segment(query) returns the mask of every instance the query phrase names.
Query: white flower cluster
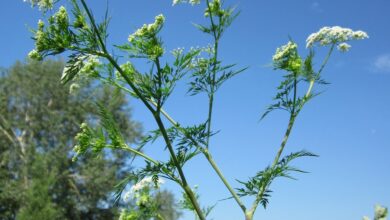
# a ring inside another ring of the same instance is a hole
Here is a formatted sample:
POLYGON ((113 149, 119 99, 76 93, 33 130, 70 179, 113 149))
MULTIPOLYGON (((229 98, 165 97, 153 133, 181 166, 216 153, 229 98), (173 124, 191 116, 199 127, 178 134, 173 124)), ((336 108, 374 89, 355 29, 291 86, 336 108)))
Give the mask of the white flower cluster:
POLYGON ((165 20, 165 18, 162 14, 155 16, 155 20, 154 23, 150 24, 145 24, 139 29, 134 33, 129 36, 128 41, 132 43, 133 42, 137 39, 135 38, 141 38, 153 35, 155 35, 157 31, 161 28, 165 20))
MULTIPOLYGON (((136 198, 139 197, 139 193, 143 190, 146 189, 150 189, 156 186, 154 182, 152 177, 146 177, 139 182, 131 187, 129 191, 125 194, 123 199, 126 203, 132 197, 136 198)), ((157 185, 157 189, 159 186, 165 182, 161 179, 158 179, 157 185)))
POLYGON ((171 52, 173 56, 174 54, 174 57, 179 57, 184 51, 184 47, 180 47, 175 49, 174 48, 171 52))
POLYGON ((342 52, 347 52, 350 48, 351 46, 348 44, 344 42, 345 43, 340 43, 337 47, 338 50, 342 52))
POLYGON ((80 73, 85 73, 90 74, 95 72, 97 67, 102 64, 98 58, 98 56, 94 55, 90 55, 92 56, 88 56, 87 60, 85 61, 83 66, 80 70, 80 73))
POLYGON ((289 41, 286 45, 280 46, 282 47, 277 48, 275 55, 273 57, 273 61, 276 62, 277 62, 289 57, 290 55, 291 54, 297 50, 297 44, 291 41, 289 41))
POLYGON ((338 49, 343 52, 348 51, 351 46, 345 42, 352 40, 359 40, 368 38, 368 36, 366 32, 362 31, 354 31, 351 29, 347 28, 343 28, 339 26, 335 26, 333 27, 325 27, 321 28, 318 32, 314 33, 313 33, 307 38, 306 43, 306 47, 308 48, 312 47, 317 43, 319 43, 319 45, 324 46, 332 44, 338 44, 338 49))
POLYGON ((34 6, 38 6, 40 10, 46 11, 47 10, 52 8, 54 3, 54 1, 52 0, 22 0, 25 2, 29 2, 34 8, 34 6))
POLYGON ((172 4, 173 6, 178 4, 181 3, 188 3, 194 6, 194 5, 199 4, 200 4, 200 0, 173 0, 173 4, 172 4))
POLYGON ((28 57, 34 60, 41 60, 42 58, 38 51, 35 49, 31 50, 28 54, 28 57))

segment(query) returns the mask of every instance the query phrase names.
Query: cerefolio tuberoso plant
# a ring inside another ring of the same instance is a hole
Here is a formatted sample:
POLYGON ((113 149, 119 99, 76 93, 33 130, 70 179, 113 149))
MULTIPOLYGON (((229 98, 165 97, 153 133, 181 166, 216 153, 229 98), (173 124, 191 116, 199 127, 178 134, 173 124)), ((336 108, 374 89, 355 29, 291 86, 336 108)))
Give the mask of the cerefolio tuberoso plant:
MULTIPOLYGON (((28 55, 32 58, 41 59, 47 56, 60 54, 66 51, 70 55, 62 77, 62 83, 75 82, 84 77, 100 80, 125 91, 142 102, 156 123, 157 129, 150 132, 137 147, 129 146, 125 141, 111 113, 105 110, 104 106, 98 105, 101 117, 99 127, 81 124, 81 131, 76 137, 78 144, 74 147, 75 158, 87 152, 98 154, 105 148, 128 151, 145 160, 145 165, 139 168, 118 185, 118 198, 128 183, 134 182, 136 187, 149 176, 157 185, 160 178, 175 182, 184 191, 183 207, 192 210, 200 220, 205 220, 211 208, 202 208, 198 201, 198 196, 190 186, 183 165, 198 155, 204 156, 242 211, 246 220, 252 220, 259 203, 265 208, 269 202, 271 182, 279 177, 293 178, 293 172, 305 172, 290 165, 296 158, 316 155, 306 151, 293 152, 282 157, 284 150, 296 118, 306 103, 316 96, 314 86, 326 83, 322 77, 322 72, 335 48, 343 52, 350 50, 349 41, 369 38, 365 32, 338 27, 325 27, 308 37, 306 46, 309 51, 305 58, 299 54, 297 44, 291 40, 285 45, 277 49, 273 59, 273 69, 285 71, 284 79, 280 84, 273 104, 268 107, 262 118, 274 110, 279 109, 287 111, 290 116, 285 134, 271 164, 246 181, 239 181, 242 187, 234 189, 222 173, 209 150, 210 137, 215 134, 212 130, 214 96, 223 83, 239 73, 243 72, 246 68, 235 70, 236 64, 224 64, 219 57, 219 42, 224 33, 238 15, 233 7, 224 7, 220 0, 190 1, 176 0, 172 4, 187 3, 194 5, 205 3, 204 17, 208 20, 208 25, 194 25, 202 32, 210 36, 212 44, 203 48, 193 48, 189 50, 179 49, 172 51, 174 62, 166 62, 164 58, 169 55, 159 34, 164 25, 165 19, 164 15, 157 15, 153 23, 144 25, 128 37, 128 42, 116 47, 115 55, 107 50, 107 34, 108 18, 98 24, 85 0, 69 0, 72 9, 70 16, 63 6, 46 21, 38 21, 38 29, 34 31, 35 49, 28 55), (203 123, 187 127, 181 126, 163 107, 178 81, 185 76, 189 76, 189 94, 194 95, 205 93, 208 99, 208 112, 203 123), (171 158, 167 161, 159 161, 143 153, 142 149, 147 143, 151 143, 161 137, 171 158), (328 52, 318 70, 313 64, 315 46, 328 47, 328 52), (149 72, 142 74, 132 62, 133 59, 141 59, 151 66, 149 72), (249 207, 240 200, 245 196, 253 197, 253 202, 249 207), (120 64, 116 56, 129 57, 127 62, 120 64), (304 86, 308 86, 306 91, 301 91, 304 86)), ((32 1, 32 5, 37 5, 45 12, 53 7, 54 1, 32 1)), ((129 213, 122 212, 121 219, 129 219, 129 213)))

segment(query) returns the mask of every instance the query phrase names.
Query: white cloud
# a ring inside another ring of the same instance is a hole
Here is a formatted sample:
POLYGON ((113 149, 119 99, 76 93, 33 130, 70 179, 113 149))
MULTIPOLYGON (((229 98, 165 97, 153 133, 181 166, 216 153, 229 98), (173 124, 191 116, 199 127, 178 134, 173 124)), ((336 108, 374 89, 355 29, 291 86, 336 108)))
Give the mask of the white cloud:
POLYGON ((378 56, 375 60, 373 64, 376 71, 379 72, 390 72, 390 54, 385 54, 378 56))

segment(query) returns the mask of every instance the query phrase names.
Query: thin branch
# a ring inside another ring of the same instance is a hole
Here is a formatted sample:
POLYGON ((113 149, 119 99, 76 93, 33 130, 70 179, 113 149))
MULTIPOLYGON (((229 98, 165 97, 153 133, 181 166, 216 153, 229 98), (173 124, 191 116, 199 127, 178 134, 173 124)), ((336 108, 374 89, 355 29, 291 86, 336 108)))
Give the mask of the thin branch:
MULTIPOLYGON (((298 115, 304 104, 304 102, 303 102, 295 112, 295 107, 293 110, 290 114, 290 117, 287 129, 286 130, 284 137, 277 153, 273 162, 271 169, 274 169, 278 162, 287 142, 294 124, 295 120, 298 115)), ((264 185, 261 189, 257 195, 255 200, 252 205, 251 209, 248 211, 247 216, 248 219, 252 219, 256 209, 259 203, 263 197, 268 185, 264 185)), ((336 44, 332 44, 332 45, 319 70, 317 74, 319 76, 321 72, 322 72, 328 61, 334 49, 335 45, 336 44)), ((309 87, 304 97, 304 100, 305 100, 310 97, 315 81, 316 77, 314 77, 314 78, 310 80, 309 87)), ((296 84, 294 84, 294 102, 295 104, 296 94, 296 84)))
MULTIPOLYGON (((161 112, 173 126, 174 126, 191 141, 192 141, 195 146, 201 151, 217 174, 220 179, 231 194, 244 213, 245 213, 246 209, 245 205, 243 203, 240 198, 237 194, 224 176, 222 172, 219 168, 215 161, 213 159, 210 152, 206 148, 202 146, 195 140, 191 137, 186 134, 183 129, 178 122, 177 122, 162 108, 161 107, 161 112)), ((153 100, 149 101, 154 105, 157 106, 157 102, 156 104, 153 100)))
POLYGON ((194 194, 192 190, 189 186, 187 182, 186 178, 182 169, 175 154, 174 150, 163 123, 161 119, 159 114, 155 114, 155 119, 166 143, 171 156, 176 168, 178 171, 180 178, 182 182, 182 187, 186 193, 192 204, 200 219, 201 220, 206 220, 206 219, 202 211, 194 194))
POLYGON ((104 54, 100 54, 100 55, 108 60, 126 81, 134 92, 141 100, 148 109, 154 114, 154 110, 144 97, 142 95, 135 85, 133 83, 129 77, 118 64, 114 59, 108 52, 104 43, 101 37, 98 29, 96 25, 93 17, 88 7, 85 2, 85 0, 81 0, 81 2, 85 10, 94 30, 96 33, 98 40, 101 45, 101 49, 102 49, 104 54))
POLYGON ((120 149, 130 152, 134 154, 142 157, 148 161, 149 161, 156 165, 159 165, 160 163, 147 155, 125 144, 124 145, 120 147, 120 149))
POLYGON ((211 129, 212 115, 214 99, 215 85, 216 71, 217 65, 219 38, 219 34, 217 34, 217 32, 210 6, 209 1, 210 0, 206 0, 206 2, 209 12, 210 21, 213 33, 214 41, 214 51, 212 75, 212 79, 209 97, 209 103, 207 125, 207 132, 208 136, 206 142, 206 148, 209 148, 209 145, 211 133, 211 129))

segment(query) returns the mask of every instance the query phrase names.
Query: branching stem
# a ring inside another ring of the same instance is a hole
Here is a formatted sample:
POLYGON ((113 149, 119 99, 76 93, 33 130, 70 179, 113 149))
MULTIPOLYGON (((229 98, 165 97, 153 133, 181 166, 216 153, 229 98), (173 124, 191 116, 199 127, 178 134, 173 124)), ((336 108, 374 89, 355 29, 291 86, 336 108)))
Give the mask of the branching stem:
MULTIPOLYGON (((208 149, 203 146, 202 146, 195 140, 191 137, 189 136, 185 136, 190 140, 196 145, 198 149, 200 149, 203 154, 206 158, 220 179, 224 184, 225 186, 229 191, 236 202, 240 207, 245 214, 246 209, 245 205, 243 203, 240 198, 224 176, 222 172, 219 168, 215 161, 213 159, 211 154, 208 150, 208 149)), ((183 129, 178 122, 177 122, 162 108, 161 107, 161 112, 173 126, 175 126, 182 134, 186 135, 185 131, 183 129)), ((151 103, 155 106, 157 106, 157 103, 152 100, 151 99, 151 103)))
POLYGON ((183 172, 175 154, 174 150, 169 139, 165 128, 162 122, 159 114, 156 114, 156 112, 149 103, 148 101, 141 93, 122 69, 107 51, 105 44, 102 39, 93 17, 88 8, 84 0, 80 0, 88 16, 94 30, 96 34, 102 50, 103 50, 104 56, 114 67, 126 81, 131 88, 134 92, 141 100, 148 109, 153 115, 156 121, 166 143, 172 158, 180 176, 181 180, 181 185, 191 201, 200 219, 201 220, 206 220, 193 192, 190 187, 189 187, 183 172))
MULTIPOLYGON (((336 44, 332 44, 330 49, 321 66, 318 72, 316 77, 314 77, 310 80, 308 89, 303 99, 304 100, 300 106, 299 105, 297 110, 295 107, 296 103, 297 91, 296 92, 297 87, 296 79, 294 82, 294 107, 292 111, 290 113, 290 117, 286 131, 278 151, 273 162, 271 169, 274 169, 276 165, 277 165, 290 135, 292 129, 295 122, 295 120, 307 99, 311 96, 312 90, 315 83, 316 79, 321 73, 329 60, 330 57, 334 49, 335 45, 336 44)), ((261 189, 257 195, 255 200, 252 205, 251 209, 246 213, 246 220, 252 220, 257 207, 259 203, 262 199, 266 190, 269 185, 264 185, 261 189)))
POLYGON ((187 182, 186 178, 179 162, 177 158, 174 150, 163 123, 161 119, 159 114, 155 114, 154 116, 159 128, 166 143, 171 156, 179 175, 181 180, 181 185, 183 189, 186 193, 192 204, 200 220, 206 220, 206 219, 191 188, 189 186, 187 182))

